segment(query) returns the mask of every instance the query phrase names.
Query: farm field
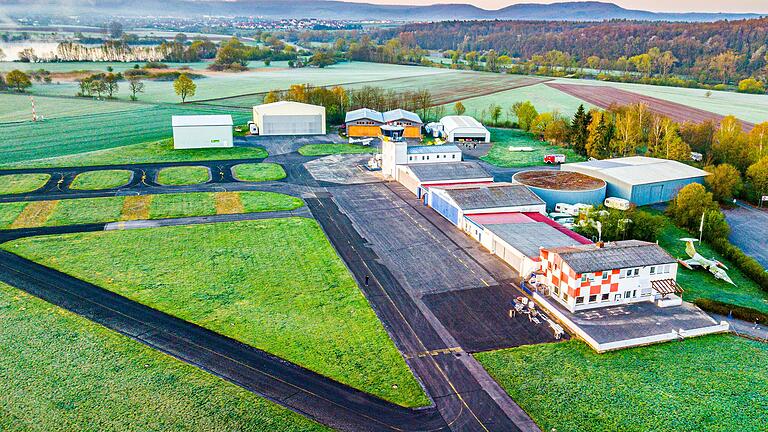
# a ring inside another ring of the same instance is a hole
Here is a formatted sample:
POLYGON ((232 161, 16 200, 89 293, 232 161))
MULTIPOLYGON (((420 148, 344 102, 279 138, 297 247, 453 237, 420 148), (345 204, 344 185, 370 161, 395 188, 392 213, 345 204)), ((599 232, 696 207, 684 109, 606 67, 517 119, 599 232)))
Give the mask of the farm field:
POLYGON ((251 158, 256 159, 266 158, 269 154, 263 148, 255 147, 214 148, 206 149, 185 149, 175 150, 171 139, 147 142, 102 150, 43 159, 36 159, 12 163, 0 164, 0 169, 26 168, 76 167, 87 166, 113 165, 147 163, 180 162, 241 159, 251 158))
POLYGON ((522 130, 510 129, 490 129, 492 141, 493 145, 486 156, 481 157, 481 159, 493 165, 504 167, 516 167, 539 166, 544 164, 543 160, 545 155, 554 153, 565 154, 567 162, 574 162, 585 161, 584 157, 576 153, 571 149, 558 146, 537 140, 529 133, 522 130), (535 151, 525 152, 515 152, 509 151, 509 146, 522 147, 532 147, 535 151))
POLYGON ((269 352, 339 381, 405 406, 424 406, 429 401, 346 268, 315 221, 303 217, 242 222, 158 228, 146 230, 111 231, 28 238, 3 244, 3 248, 103 287, 114 292, 269 352), (170 243, 186 245, 182 248, 158 247, 170 243))
POLYGON ((125 185, 130 182, 134 172, 127 170, 102 170, 100 171, 90 171, 79 174, 75 177, 70 186, 70 189, 83 190, 100 190, 116 188, 125 185))
MULTIPOLYGON (((142 68, 146 62, 61 62, 39 63, 25 63, 9 61, 0 61, 0 72, 7 72, 16 69, 24 71, 33 71, 41 68, 51 72, 67 72, 80 70, 84 70, 100 72, 107 72, 107 68, 111 67, 115 73, 133 69, 135 64, 139 64, 142 68)), ((180 63, 164 62, 171 68, 175 68, 184 66, 188 66, 192 69, 204 69, 210 64, 206 62, 186 63, 180 63)))
POLYGON ((734 115, 745 121, 757 124, 768 120, 768 98, 764 95, 748 94, 723 91, 711 91, 711 95, 707 97, 707 90, 637 84, 629 83, 619 83, 590 80, 583 80, 559 78, 552 82, 574 85, 581 85, 608 86, 684 105, 722 115, 734 115))
POLYGON ((191 166, 187 167, 170 167, 162 169, 158 173, 156 181, 161 185, 174 186, 188 185, 204 183, 210 180, 211 173, 209 172, 208 168, 199 166, 191 166))
MULTIPOLYGON (((461 101, 466 109, 466 115, 472 116, 481 121, 489 121, 489 107, 493 104, 501 106, 503 111, 501 120, 517 121, 515 115, 510 113, 510 109, 515 102, 531 101, 539 112, 549 112, 556 111, 568 117, 572 116, 582 103, 586 109, 593 108, 591 104, 543 84, 535 84, 484 96, 469 98, 461 101)), ((447 115, 454 114, 454 104, 445 105, 447 115)))
MULTIPOLYGON (((221 110, 187 105, 168 105, 158 106, 144 105, 139 109, 134 109, 124 112, 106 113, 51 119, 41 123, 26 122, 0 124, 4 138, 0 143, 0 164, 6 164, 37 159, 54 157, 118 147, 143 142, 167 138, 172 135, 171 122, 171 115, 200 114, 222 114, 221 110)), ((226 114, 232 114, 236 123, 244 123, 251 117, 250 112, 229 110, 226 114)), ((0 93, 0 105, 6 95, 0 93)))
POLYGON ((378 149, 375 147, 358 145, 354 144, 309 144, 299 148, 298 152, 304 156, 320 156, 340 154, 354 154, 375 153, 378 149))
POLYGON ((48 174, 12 174, 10 175, 4 175, 0 176, 0 195, 17 194, 30 192, 38 189, 42 187, 50 180, 51 176, 48 174))
POLYGON ((273 181, 282 179, 286 177, 286 174, 281 165, 273 163, 260 163, 256 164, 241 164, 233 167, 233 174, 238 180, 252 182, 273 181))
MULTIPOLYGON (((613 105, 627 105, 635 103, 643 103, 647 105, 650 111, 666 116, 677 122, 683 123, 687 121, 699 123, 710 120, 719 123, 724 117, 718 114, 684 105, 612 87, 605 86, 574 85, 558 83, 547 83, 546 85, 586 101, 602 108, 608 108, 613 105)), ((749 131, 754 125, 748 122, 742 121, 742 130, 749 131)))
POLYGON ((0 428, 4 431, 105 430, 247 430, 261 432, 326 431, 324 427, 241 388, 85 319, 6 285, 0 284, 0 368, 4 372, 0 387, 3 414, 0 418, 0 428), (26 424, 23 419, 35 419, 26 424))
POLYGON ((221 192, 209 193, 192 193, 70 199, 58 201, 16 202, 0 203, 0 229, 8 229, 98 223, 143 219, 159 219, 222 214, 216 206, 217 199, 222 193, 235 199, 242 213, 291 210, 304 206, 301 199, 279 193, 255 191, 228 193, 221 192))
POLYGON ((600 354, 594 353, 585 343, 575 340, 476 354, 475 356, 508 393, 533 419, 544 430, 594 432, 607 430, 636 431, 662 430, 671 431, 725 431, 732 430, 760 432, 768 422, 768 383, 765 379, 765 364, 768 360, 768 345, 728 335, 712 335, 687 340, 600 354))
MULTIPOLYGON (((106 113, 114 113, 146 108, 144 105, 126 102, 110 101, 99 101, 89 98, 59 97, 47 97, 35 96, 34 100, 37 113, 47 119, 51 119, 63 117, 78 116, 106 113)), ((32 113, 30 96, 3 92, 0 96, 0 123, 13 122, 28 122, 32 120, 32 113)))

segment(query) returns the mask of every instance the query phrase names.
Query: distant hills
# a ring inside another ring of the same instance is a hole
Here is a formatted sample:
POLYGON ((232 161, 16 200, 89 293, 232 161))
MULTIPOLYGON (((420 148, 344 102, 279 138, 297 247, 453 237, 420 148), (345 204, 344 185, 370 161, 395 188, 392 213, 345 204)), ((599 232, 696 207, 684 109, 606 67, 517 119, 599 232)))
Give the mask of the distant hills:
POLYGON ((545 20, 596 21, 615 19, 655 21, 692 21, 697 22, 754 18, 763 16, 759 14, 729 13, 668 13, 626 9, 611 3, 592 1, 545 4, 514 4, 498 10, 488 10, 466 4, 440 4, 425 6, 393 5, 379 5, 363 3, 351 3, 333 0, 110 0, 89 1, 52 0, 3 0, 0 4, 0 14, 34 13, 68 15, 98 14, 103 15, 145 16, 149 15, 178 17, 207 15, 232 16, 261 16, 267 18, 310 18, 364 20, 425 21, 462 20, 545 20))

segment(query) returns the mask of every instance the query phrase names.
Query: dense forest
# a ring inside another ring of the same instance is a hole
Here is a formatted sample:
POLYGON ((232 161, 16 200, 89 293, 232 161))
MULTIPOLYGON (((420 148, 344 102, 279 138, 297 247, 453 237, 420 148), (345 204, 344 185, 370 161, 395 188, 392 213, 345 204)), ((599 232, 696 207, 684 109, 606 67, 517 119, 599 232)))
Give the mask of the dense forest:
POLYGON ((730 83, 747 77, 764 78, 768 51, 768 19, 745 20, 702 23, 640 22, 619 20, 600 22, 490 21, 453 21, 413 24, 373 31, 368 35, 372 41, 382 44, 397 39, 404 48, 447 51, 455 64, 470 54, 469 63, 476 57, 480 62, 491 51, 493 56, 506 57, 519 64, 534 61, 536 65, 560 68, 589 67, 601 71, 606 70, 636 72, 648 76, 676 74, 711 83, 730 83))

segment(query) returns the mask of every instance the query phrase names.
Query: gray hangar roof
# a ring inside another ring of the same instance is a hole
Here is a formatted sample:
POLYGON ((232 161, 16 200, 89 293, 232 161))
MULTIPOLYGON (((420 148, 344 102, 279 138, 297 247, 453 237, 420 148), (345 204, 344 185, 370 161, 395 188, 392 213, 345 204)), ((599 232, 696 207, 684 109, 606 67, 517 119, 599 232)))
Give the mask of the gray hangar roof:
POLYGON ((492 175, 490 174, 476 162, 445 162, 441 163, 427 163, 411 164, 407 166, 415 176, 422 182, 449 181, 468 179, 492 179, 492 175))
POLYGON ((455 145, 449 144, 443 145, 436 145, 414 146, 409 146, 407 149, 407 154, 428 154, 451 153, 456 152, 461 154, 461 150, 455 145))
POLYGON ((629 240, 607 243, 601 248, 594 244, 555 248, 546 248, 552 252, 556 253, 577 273, 588 273, 600 271, 674 263, 675 259, 657 244, 636 240, 629 240))
POLYGON ((524 206, 545 204, 543 200, 536 195, 525 186, 521 184, 503 183, 493 183, 486 185, 449 186, 443 188, 446 192, 464 211, 481 209, 524 206))
POLYGON ((575 240, 553 227, 541 222, 533 222, 529 223, 513 223, 488 225, 485 227, 495 235, 514 248, 528 257, 535 258, 540 256, 540 247, 549 248, 568 246, 577 244, 575 240))
POLYGON ((383 123, 384 119, 382 113, 378 112, 378 111, 366 108, 362 108, 357 110, 351 111, 346 113, 345 119, 345 123, 346 123, 363 119, 367 119, 381 123, 383 123))
POLYGON ((406 110, 400 109, 396 109, 383 113, 383 118, 384 122, 389 122, 401 120, 405 120, 410 121, 416 123, 422 123, 422 121, 418 114, 406 110))
POLYGON ((560 168, 565 171, 574 171, 604 179, 612 178, 630 185, 637 185, 677 180, 703 177, 710 174, 705 171, 676 161, 640 156, 629 157, 564 164, 560 168))

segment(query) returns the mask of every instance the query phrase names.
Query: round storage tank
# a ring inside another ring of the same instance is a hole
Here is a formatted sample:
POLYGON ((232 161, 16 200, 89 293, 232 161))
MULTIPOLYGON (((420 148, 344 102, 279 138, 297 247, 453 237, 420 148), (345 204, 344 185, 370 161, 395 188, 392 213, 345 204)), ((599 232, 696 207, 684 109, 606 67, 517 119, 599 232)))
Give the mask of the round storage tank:
POLYGON ((606 196, 606 184, 604 180, 585 175, 580 173, 555 170, 529 170, 516 173, 511 179, 527 186, 546 203, 548 211, 552 211, 557 203, 574 204, 579 203, 589 204, 597 206, 603 203, 606 196))

